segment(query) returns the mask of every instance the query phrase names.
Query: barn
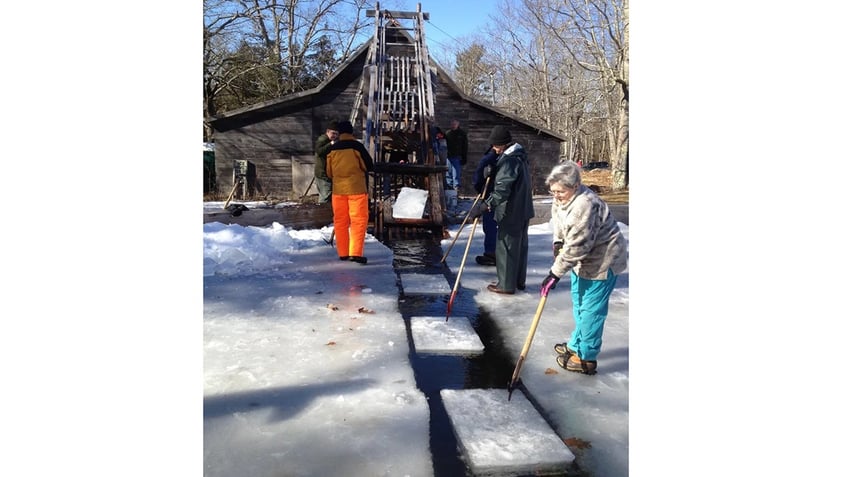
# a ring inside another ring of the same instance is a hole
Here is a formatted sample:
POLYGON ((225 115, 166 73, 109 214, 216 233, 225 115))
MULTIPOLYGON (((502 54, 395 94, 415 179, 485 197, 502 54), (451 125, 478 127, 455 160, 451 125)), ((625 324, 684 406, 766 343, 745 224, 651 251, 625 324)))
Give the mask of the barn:
MULTIPOLYGON (((214 133, 216 194, 232 194, 234 198, 245 200, 294 200, 308 193, 317 193, 314 187, 310 188, 314 163, 314 143, 329 121, 347 119, 363 127, 353 134, 362 141, 368 134, 371 118, 366 122, 364 111, 373 92, 373 66, 375 56, 389 58, 405 47, 415 46, 414 55, 427 50, 423 38, 423 27, 412 37, 398 23, 398 18, 416 18, 420 26, 427 13, 418 12, 383 12, 390 20, 384 30, 381 22, 375 38, 361 45, 343 65, 322 83, 313 89, 231 111, 207 119, 214 133), (374 47, 381 42, 391 46, 381 45, 382 50, 374 47), (239 185, 236 181, 237 177, 246 178, 239 185)), ((471 181, 478 160, 489 148, 487 138, 494 125, 504 125, 510 129, 513 139, 527 150, 533 177, 534 194, 546 194, 545 178, 551 167, 561 160, 565 137, 462 93, 455 83, 428 54, 423 56, 430 61, 423 68, 416 66, 415 72, 427 70, 425 83, 432 109, 426 116, 426 129, 437 127, 448 131, 452 119, 457 119, 469 137, 469 163, 463 167, 460 196, 477 196, 471 181)), ((431 167, 433 162, 420 161, 429 177, 443 177, 444 166, 431 167)), ((442 186, 439 182, 438 189, 428 185, 432 199, 441 194, 442 186)), ((439 196, 432 204, 445 203, 439 196)), ((384 160, 378 154, 374 158, 376 163, 384 160)), ((368 11, 371 15, 380 16, 381 12, 368 11)), ((441 219, 435 219, 435 225, 441 225, 441 219)), ((390 168, 383 169, 389 172, 398 172, 390 168)))
MULTIPOLYGON (((348 118, 353 107, 366 61, 367 42, 334 74, 316 88, 270 101, 231 111, 208 120, 214 132, 217 193, 228 193, 233 186, 234 167, 247 167, 248 181, 244 191, 237 191, 236 196, 242 199, 292 199, 303 194, 311 179, 314 162, 314 143, 328 121, 348 118)), ((471 180, 477 161, 488 148, 487 137, 494 125, 506 125, 514 137, 528 152, 534 179, 534 193, 545 194, 544 177, 560 159, 564 137, 463 94, 440 66, 430 59, 434 73, 435 125, 447 130, 452 119, 458 119, 469 137, 469 163, 463 168, 460 195, 475 196, 471 180)))

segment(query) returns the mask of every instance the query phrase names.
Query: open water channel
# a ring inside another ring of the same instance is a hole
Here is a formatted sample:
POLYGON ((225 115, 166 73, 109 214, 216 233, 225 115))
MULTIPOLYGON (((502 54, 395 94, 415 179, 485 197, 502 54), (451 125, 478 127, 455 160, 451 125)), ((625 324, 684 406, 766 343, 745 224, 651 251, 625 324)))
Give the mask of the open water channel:
MULTIPOLYGON (((448 295, 406 295, 401 291, 399 295, 399 309, 406 323, 407 335, 410 346, 410 360, 416 380, 416 386, 427 396, 430 412, 430 447, 432 453, 435 477, 449 477, 472 476, 463 459, 451 424, 440 395, 441 389, 474 389, 507 388, 516 364, 506 353, 504 343, 490 316, 475 303, 474 294, 460 289, 452 303, 451 316, 466 316, 485 346, 483 354, 474 356, 421 354, 415 354, 410 322, 414 316, 438 316, 447 314, 448 295)), ((423 237, 414 239, 388 240, 382 243, 392 250, 394 257, 393 266, 398 275, 411 273, 443 275, 453 289, 458 270, 451 270, 447 265, 440 262, 444 251, 436 237, 423 237)), ((575 465, 572 472, 554 475, 572 477, 585 476, 575 465)), ((465 266, 480 266, 469 256, 465 266)))

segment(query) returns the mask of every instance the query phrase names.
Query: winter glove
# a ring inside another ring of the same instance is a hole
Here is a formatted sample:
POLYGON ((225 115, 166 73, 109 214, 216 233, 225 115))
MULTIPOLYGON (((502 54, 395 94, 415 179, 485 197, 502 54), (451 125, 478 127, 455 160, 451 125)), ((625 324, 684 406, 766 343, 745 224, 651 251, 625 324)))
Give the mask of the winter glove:
POLYGON ((490 165, 488 165, 484 167, 483 172, 483 178, 484 180, 490 178, 491 175, 493 171, 493 167, 490 165))
POLYGON ((559 253, 563 246, 563 242, 562 241, 558 241, 553 243, 553 256, 555 260, 558 257, 559 253))
POLYGON ((550 271, 548 275, 543 281, 541 285, 540 294, 542 296, 547 296, 550 290, 555 288, 557 283, 561 279, 555 275, 550 271))
POLYGON ((481 217, 484 213, 488 211, 488 205, 483 201, 479 201, 474 204, 468 213, 468 218, 475 219, 481 217))

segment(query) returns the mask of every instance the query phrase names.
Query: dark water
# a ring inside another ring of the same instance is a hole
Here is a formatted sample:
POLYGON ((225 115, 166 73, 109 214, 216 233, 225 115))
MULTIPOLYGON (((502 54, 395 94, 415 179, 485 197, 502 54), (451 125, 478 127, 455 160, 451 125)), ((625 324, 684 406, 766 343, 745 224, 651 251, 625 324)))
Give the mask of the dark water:
MULTIPOLYGON (((471 292, 465 292, 460 288, 455 296, 450 315, 467 317, 485 346, 484 354, 475 356, 463 356, 424 354, 418 355, 411 346, 410 359, 415 375, 417 387, 426 395, 430 408, 430 443, 436 477, 451 477, 471 475, 462 459, 454 433, 440 395, 442 389, 506 388, 515 366, 503 352, 502 340, 483 311, 478 308, 471 292)), ((440 261, 444 253, 439 240, 432 236, 413 240, 392 240, 385 243, 393 252, 395 271, 399 274, 432 274, 444 276, 452 290, 458 270, 452 270, 440 261)), ((415 316, 446 316, 449 295, 406 295, 399 293, 399 308, 407 326, 408 340, 412 343, 410 319, 415 316)))
MULTIPOLYGON (((505 393, 516 364, 506 353, 503 341, 490 316, 476 305, 471 291, 463 291, 460 285, 451 309, 451 316, 466 316, 485 346, 484 354, 475 356, 459 356, 424 354, 417 355, 410 344, 410 361, 414 371, 417 386, 427 397, 430 409, 430 441, 435 477, 455 477, 472 475, 464 462, 448 416, 440 396, 441 389, 476 389, 503 388, 505 393)), ((416 239, 388 240, 383 243, 393 251, 395 271, 399 274, 414 273, 444 275, 452 290, 460 264, 452 270, 440 261, 444 252, 438 239, 433 237, 425 237, 416 239)), ((408 340, 413 344, 410 321, 412 316, 437 316, 446 315, 449 295, 406 295, 399 293, 399 309, 406 323, 408 340)), ((571 473, 562 475, 580 475, 571 473)))

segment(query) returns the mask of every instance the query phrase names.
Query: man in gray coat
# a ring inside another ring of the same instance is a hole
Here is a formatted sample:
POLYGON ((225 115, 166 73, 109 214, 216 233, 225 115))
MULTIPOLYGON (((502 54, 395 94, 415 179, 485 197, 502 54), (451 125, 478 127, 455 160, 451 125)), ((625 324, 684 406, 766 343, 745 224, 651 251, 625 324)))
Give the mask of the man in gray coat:
POLYGON ((478 202, 469 212, 469 217, 475 219, 481 216, 487 211, 494 211, 495 219, 497 223, 497 237, 495 258, 498 282, 488 285, 487 289, 491 292, 512 295, 516 289, 525 290, 528 255, 528 231, 530 219, 534 217, 534 210, 532 196, 532 185, 526 151, 520 144, 513 142, 509 130, 503 126, 495 126, 490 133, 488 140, 498 157, 495 169, 493 190, 484 201, 478 202))

